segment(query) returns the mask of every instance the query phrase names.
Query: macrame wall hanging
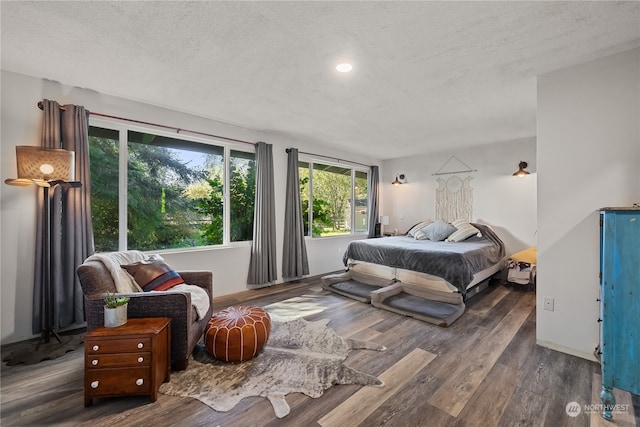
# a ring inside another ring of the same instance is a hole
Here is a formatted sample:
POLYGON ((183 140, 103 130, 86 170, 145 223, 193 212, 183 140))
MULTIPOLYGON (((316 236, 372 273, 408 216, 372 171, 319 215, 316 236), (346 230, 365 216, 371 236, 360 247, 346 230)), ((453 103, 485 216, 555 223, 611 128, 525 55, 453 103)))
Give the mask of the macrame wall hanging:
POLYGON ((440 177, 436 178, 438 185, 436 189, 436 219, 441 219, 445 221, 450 222, 460 219, 472 220, 473 202, 473 189, 471 186, 471 181, 474 177, 468 176, 461 178, 457 174, 467 174, 478 171, 471 168, 456 156, 451 156, 433 176, 452 175, 445 179, 440 177), (465 166, 460 170, 446 171, 453 159, 465 166))

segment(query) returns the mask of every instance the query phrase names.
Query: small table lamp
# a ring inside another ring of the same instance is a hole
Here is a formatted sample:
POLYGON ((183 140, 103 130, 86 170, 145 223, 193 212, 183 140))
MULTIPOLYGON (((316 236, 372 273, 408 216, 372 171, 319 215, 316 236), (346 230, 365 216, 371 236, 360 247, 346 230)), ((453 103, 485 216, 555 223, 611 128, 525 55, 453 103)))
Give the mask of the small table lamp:
POLYGON ((380 216, 380 222, 382 226, 381 235, 384 235, 384 227, 388 225, 389 225, 389 216, 380 216))

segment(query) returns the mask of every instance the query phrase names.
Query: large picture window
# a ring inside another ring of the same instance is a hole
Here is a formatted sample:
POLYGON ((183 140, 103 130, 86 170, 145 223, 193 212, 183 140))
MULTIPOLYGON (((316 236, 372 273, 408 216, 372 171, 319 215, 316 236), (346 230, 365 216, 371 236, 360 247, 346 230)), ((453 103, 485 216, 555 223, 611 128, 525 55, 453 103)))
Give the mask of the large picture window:
POLYGON ((352 168, 321 163, 300 161, 299 166, 300 184, 304 229, 305 235, 315 237, 323 237, 368 232, 368 172, 352 168))
POLYGON ((111 129, 106 127, 90 126, 89 133, 92 210, 96 251, 135 249, 143 251, 217 245, 251 240, 253 229, 253 204, 255 188, 255 154, 226 146, 178 138, 154 133, 121 128, 111 129))

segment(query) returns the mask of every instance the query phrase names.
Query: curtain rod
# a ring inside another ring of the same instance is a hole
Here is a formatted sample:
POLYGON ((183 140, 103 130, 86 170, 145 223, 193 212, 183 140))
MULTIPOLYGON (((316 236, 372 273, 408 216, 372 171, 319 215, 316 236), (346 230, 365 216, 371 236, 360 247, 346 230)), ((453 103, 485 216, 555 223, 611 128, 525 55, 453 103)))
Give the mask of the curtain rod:
MULTIPOLYGON (((241 143, 248 144, 255 146, 255 143, 237 139, 222 136, 213 134, 185 129, 149 122, 132 119, 116 116, 100 113, 92 112, 87 109, 87 113, 91 115, 109 118, 114 119, 157 127, 173 130, 178 134, 181 132, 186 132, 194 134, 222 139, 241 143)), ((37 103, 39 109, 43 110, 43 105, 41 101, 37 103)), ((59 105, 60 110, 65 111, 66 109, 63 105, 59 105)))
MULTIPOLYGON (((353 164, 355 164, 369 168, 372 166, 361 163, 353 161, 345 160, 338 158, 330 156, 323 155, 312 153, 307 152, 299 151, 299 154, 304 154, 312 156, 321 157, 338 161, 339 162, 345 162, 353 164)), ((284 150, 288 153, 292 149, 288 148, 284 150)))

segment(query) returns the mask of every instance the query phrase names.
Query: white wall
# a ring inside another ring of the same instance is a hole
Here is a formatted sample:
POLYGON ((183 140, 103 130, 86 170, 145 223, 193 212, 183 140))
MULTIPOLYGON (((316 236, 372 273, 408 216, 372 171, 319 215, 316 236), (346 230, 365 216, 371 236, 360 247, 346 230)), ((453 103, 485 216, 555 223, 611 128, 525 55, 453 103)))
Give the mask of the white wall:
POLYGON ((598 319, 599 309, 596 300, 599 290, 599 208, 610 206, 629 206, 640 201, 640 50, 636 49, 599 60, 542 75, 538 80, 538 132, 537 147, 538 171, 538 231, 537 338, 539 344, 593 360, 593 351, 598 343, 598 319), (555 298, 555 311, 544 311, 543 297, 555 298), (574 167, 582 172, 576 173, 574 167))
MULTIPOLYGON (((490 224, 505 242, 507 254, 513 253, 536 244, 536 139, 532 138, 490 144, 459 150, 433 153, 384 161, 384 172, 382 176, 382 185, 385 197, 381 212, 390 217, 390 224, 386 228, 387 232, 396 228, 401 232, 406 232, 413 224, 425 219, 434 218, 436 209, 435 190, 438 186, 436 178, 448 179, 452 175, 433 176, 453 155, 478 172, 472 173, 473 201, 473 221, 490 224), (529 164, 528 170, 531 174, 523 178, 512 177, 522 159, 529 164), (398 172, 406 175, 407 183, 397 186, 390 185, 398 172)), ((466 167, 453 158, 442 171, 454 171, 461 170, 466 167)), ((468 174, 457 174, 463 178, 468 174)))
MULTIPOLYGON (((91 111, 168 125, 250 141, 263 141, 273 144, 275 179, 278 270, 281 271, 282 239, 282 228, 284 221, 284 209, 286 169, 286 157, 285 148, 293 146, 303 151, 334 156, 367 164, 377 164, 374 159, 337 152, 308 142, 288 140, 284 136, 231 125, 167 109, 114 97, 48 80, 39 79, 4 71, 1 77, 2 102, 1 157, 0 172, 2 179, 16 177, 15 145, 39 145, 42 113, 35 104, 44 98, 54 100, 62 104, 83 105, 91 111)), ((1 184, 0 188, 1 278, 0 300, 1 344, 32 338, 31 328, 35 210, 36 188, 19 188, 1 184)), ((215 248, 202 250, 163 252, 165 259, 177 269, 207 269, 214 271, 214 294, 218 296, 245 290, 249 259, 249 244, 231 248, 215 248)), ((352 236, 307 240, 311 276, 342 268, 341 255, 352 236)))

